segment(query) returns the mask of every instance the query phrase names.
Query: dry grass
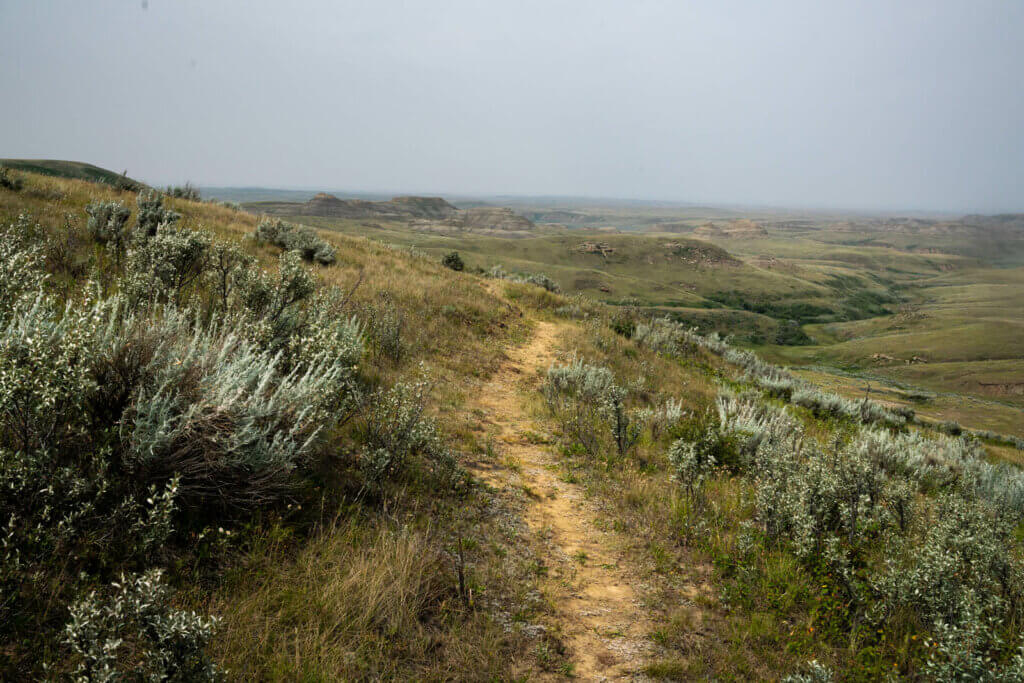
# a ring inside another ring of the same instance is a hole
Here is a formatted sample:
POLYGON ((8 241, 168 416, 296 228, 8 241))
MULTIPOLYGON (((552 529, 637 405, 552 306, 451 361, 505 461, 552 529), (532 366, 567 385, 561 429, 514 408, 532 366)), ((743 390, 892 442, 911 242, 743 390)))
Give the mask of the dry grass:
POLYGON ((248 680, 435 680, 504 678, 515 668, 514 655, 524 650, 523 636, 507 633, 482 610, 472 609, 458 593, 455 560, 444 551, 442 539, 429 530, 387 525, 375 526, 351 521, 340 523, 301 549, 296 557, 290 558, 278 547, 259 552, 213 604, 213 611, 224 616, 222 635, 216 642, 218 660, 229 669, 232 678, 248 680))

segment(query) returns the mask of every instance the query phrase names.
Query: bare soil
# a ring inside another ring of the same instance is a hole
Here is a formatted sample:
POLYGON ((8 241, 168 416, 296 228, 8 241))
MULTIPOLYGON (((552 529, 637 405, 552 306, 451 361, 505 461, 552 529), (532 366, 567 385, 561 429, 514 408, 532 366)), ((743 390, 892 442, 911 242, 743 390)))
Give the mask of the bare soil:
POLYGON ((582 680, 612 680, 638 677, 652 647, 648 635, 653 626, 634 588, 640 581, 640 569, 631 563, 614 533, 600 529, 598 512, 586 499, 582 487, 561 478, 550 440, 543 437, 549 428, 530 416, 528 393, 537 389, 542 374, 554 359, 560 327, 557 323, 539 322, 529 342, 512 350, 498 371, 482 386, 471 407, 484 415, 485 428, 494 445, 494 459, 484 459, 473 467, 475 474, 498 491, 517 488, 528 493, 522 515, 530 531, 542 539, 549 553, 544 560, 549 569, 549 596, 555 609, 554 623, 548 626, 567 644, 574 665, 573 673, 582 680))

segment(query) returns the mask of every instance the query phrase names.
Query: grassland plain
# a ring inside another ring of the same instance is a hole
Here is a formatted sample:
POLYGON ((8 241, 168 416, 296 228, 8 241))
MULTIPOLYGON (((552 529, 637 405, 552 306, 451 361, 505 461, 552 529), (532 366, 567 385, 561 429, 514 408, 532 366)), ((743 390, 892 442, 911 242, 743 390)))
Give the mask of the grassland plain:
MULTIPOLYGON (((220 617, 217 631, 205 651, 229 678, 241 680, 530 680, 546 678, 770 679, 827 666, 842 680, 876 680, 891 673, 914 680, 948 680, 955 666, 1012 680, 1024 667, 1014 656, 1023 594, 1019 524, 1024 499, 1016 467, 987 463, 1011 459, 1002 446, 946 435, 865 403, 785 404, 782 372, 670 322, 653 331, 648 310, 634 302, 615 306, 470 272, 453 272, 439 263, 453 243, 398 227, 371 227, 379 241, 323 229, 334 250, 332 265, 295 266, 277 247, 254 240, 259 217, 212 203, 163 197, 164 207, 182 215, 166 238, 200 229, 244 249, 270 277, 306 271, 358 322, 365 345, 355 366, 366 401, 349 421, 331 424, 289 496, 236 515, 180 507, 156 558, 173 590, 172 605, 220 617), (384 423, 403 433, 408 425, 423 436, 404 464, 377 475, 376 434, 384 423), (887 425, 861 424, 857 417, 884 416, 887 425), (970 537, 956 535, 973 518, 970 537), (453 454, 455 471, 437 453, 453 454)), ((22 226, 49 277, 44 290, 56 308, 72 312, 85 305, 90 279, 107 296, 132 286, 108 247, 94 241, 85 225, 85 206, 100 200, 134 205, 136 195, 103 185, 18 172, 19 190, 0 189, 0 224, 22 226)), ((82 664, 83 653, 65 645, 64 628, 77 591, 107 595, 118 573, 138 566, 105 565, 98 551, 84 573, 43 570, 45 606, 15 591, 15 620, 3 621, 2 671, 7 678, 70 674, 82 664)), ((713 257, 706 280, 753 257, 674 238, 713 257)), ((127 667, 145 653, 133 637, 114 662, 127 667)), ((200 307, 212 298, 207 284, 197 284, 185 297, 200 307)), ((95 543, 87 538, 63 555, 71 565, 95 543)), ((634 260, 661 237, 621 249, 634 260)), ((699 271, 685 245, 676 268, 699 271)), ((561 254, 566 269, 576 269, 577 253, 561 254)), ((907 257, 916 278, 930 267, 907 257)), ((129 428, 126 422, 110 433, 113 445, 129 428)), ((521 262, 545 270, 531 250, 521 262)))
POLYGON ((910 392, 965 395, 975 401, 936 406, 935 415, 1024 435, 1024 381, 1024 313, 1021 268, 1024 234, 1009 217, 1002 221, 980 217, 892 220, 837 214, 710 210, 697 207, 650 207, 567 204, 560 207, 510 201, 520 213, 539 222, 534 236, 511 240, 468 233, 438 234, 417 230, 407 221, 384 222, 305 216, 301 220, 325 228, 419 248, 436 256, 457 249, 472 270, 503 269, 547 273, 568 293, 579 293, 613 304, 629 304, 691 323, 700 329, 734 335, 778 362, 840 372, 910 392), (729 225, 757 225, 757 233, 731 237, 729 225), (743 214, 756 220, 736 221, 743 214))

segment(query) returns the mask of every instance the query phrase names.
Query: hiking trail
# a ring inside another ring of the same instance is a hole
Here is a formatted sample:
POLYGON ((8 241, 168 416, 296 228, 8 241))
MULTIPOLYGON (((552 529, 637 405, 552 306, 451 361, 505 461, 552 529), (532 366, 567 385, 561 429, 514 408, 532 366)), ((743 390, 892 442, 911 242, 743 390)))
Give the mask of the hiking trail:
POLYGON ((527 405, 529 392, 537 390, 543 373, 555 359, 556 340, 564 326, 550 322, 539 322, 526 344, 510 349, 502 366, 480 388, 470 407, 483 414, 484 427, 494 446, 494 459, 483 457, 472 469, 477 476, 499 491, 515 486, 528 493, 522 515, 529 529, 543 540, 550 554, 542 559, 549 568, 549 588, 554 604, 556 625, 570 653, 575 676, 588 682, 642 677, 641 670, 652 648, 648 635, 653 627, 634 587, 640 583, 639 569, 618 549, 614 532, 601 530, 597 508, 587 500, 582 487, 559 477, 557 458, 552 446, 537 442, 536 434, 546 434, 551 430, 530 415, 527 405))

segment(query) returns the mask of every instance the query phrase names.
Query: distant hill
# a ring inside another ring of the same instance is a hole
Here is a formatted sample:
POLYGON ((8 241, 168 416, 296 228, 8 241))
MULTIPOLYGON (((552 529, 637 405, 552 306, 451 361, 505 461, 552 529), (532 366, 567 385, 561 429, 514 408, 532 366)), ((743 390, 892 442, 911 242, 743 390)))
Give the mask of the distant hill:
POLYGON ((148 187, 147 185, 122 174, 87 163, 61 160, 25 159, 0 159, 0 165, 17 170, 51 176, 83 180, 110 185, 119 188, 135 191, 148 187))
POLYGON ((361 199, 341 199, 328 193, 320 193, 305 202, 256 202, 245 205, 248 210, 283 216, 315 216, 320 217, 365 220, 392 220, 406 222, 415 230, 443 233, 468 232, 510 237, 520 237, 532 234, 536 227, 529 219, 507 208, 493 207, 474 207, 461 210, 440 197, 401 196, 385 201, 372 201, 361 199))
POLYGON ((704 238, 743 238, 747 239, 767 236, 767 231, 760 223, 747 219, 733 220, 725 225, 709 222, 693 230, 693 236, 704 238))
POLYGON ((370 201, 359 199, 341 199, 328 193, 319 193, 306 202, 258 202, 251 204, 250 208, 261 212, 278 215, 303 216, 313 216, 360 219, 443 219, 453 215, 459 210, 441 197, 422 197, 408 196, 396 197, 387 201, 370 201))

